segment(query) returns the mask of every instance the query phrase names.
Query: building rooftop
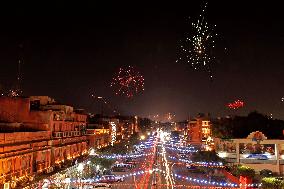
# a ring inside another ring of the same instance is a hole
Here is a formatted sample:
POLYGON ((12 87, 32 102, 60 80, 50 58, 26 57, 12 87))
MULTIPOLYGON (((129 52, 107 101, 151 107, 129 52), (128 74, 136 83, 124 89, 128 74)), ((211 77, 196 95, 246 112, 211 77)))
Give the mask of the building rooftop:
POLYGON ((21 123, 7 123, 1 122, 0 125, 0 133, 5 133, 22 132, 33 132, 42 131, 37 129, 31 128, 30 128, 27 126, 21 123))

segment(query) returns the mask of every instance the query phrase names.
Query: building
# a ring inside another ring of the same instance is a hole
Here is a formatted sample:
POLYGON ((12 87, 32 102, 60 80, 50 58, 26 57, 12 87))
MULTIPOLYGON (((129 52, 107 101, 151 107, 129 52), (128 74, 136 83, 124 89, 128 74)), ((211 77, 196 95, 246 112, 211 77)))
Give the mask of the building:
POLYGON ((51 148, 50 141, 51 133, 48 131, 29 131, 29 129, 25 129, 19 128, 20 125, 16 123, 1 123, 0 126, 3 127, 8 128, 5 134, 3 128, 0 134, 0 179, 1 186, 0 187, 1 189, 5 183, 12 186, 16 186, 16 184, 21 184, 33 179, 33 176, 37 173, 48 172, 52 171, 51 166, 52 165, 51 158, 51 148), (17 132, 10 132, 9 129, 13 129, 17 132), (19 129, 15 129, 16 126, 19 129))
POLYGON ((71 106, 59 104, 52 98, 45 96, 32 96, 27 98, 19 97, 0 97, 0 123, 1 127, 0 134, 0 170, 2 171, 0 179, 0 183, 13 186, 24 182, 28 179, 32 179, 36 176, 42 173, 51 172, 58 167, 72 164, 76 159, 81 157, 87 153, 86 122, 87 116, 80 111, 76 111, 71 106))
POLYGON ((91 124, 89 123, 87 127, 87 136, 89 147, 93 149, 99 149, 106 146, 110 145, 111 141, 111 138, 110 127, 108 123, 105 124, 101 123, 102 124, 95 123, 91 124))
POLYGON ((199 114, 196 118, 189 121, 187 129, 188 142, 191 144, 201 145, 202 144, 207 144, 209 139, 211 142, 211 133, 212 135, 211 126, 212 128, 211 124, 210 119, 206 116, 199 114))
POLYGON ((249 134, 247 138, 235 139, 222 139, 218 138, 214 139, 215 143, 215 149, 219 156, 226 159, 226 161, 235 164, 242 164, 250 167, 255 169, 256 171, 260 171, 264 169, 269 169, 274 172, 283 175, 284 171, 284 140, 274 139, 268 139, 262 132, 256 131, 249 134))
POLYGON ((108 137, 106 134, 102 135, 98 135, 92 134, 88 136, 89 140, 89 143, 90 147, 95 148, 97 148, 98 145, 94 143, 97 143, 98 138, 104 137, 104 140, 102 141, 106 141, 110 144, 108 145, 112 145, 115 143, 119 143, 122 139, 122 128, 120 122, 119 124, 119 119, 113 117, 105 116, 103 116, 98 114, 96 115, 90 115, 89 118, 87 129, 90 130, 94 130, 88 132, 94 133, 96 132, 95 129, 107 129, 108 131, 108 137))
POLYGON ((189 124, 188 120, 183 120, 185 121, 176 122, 175 125, 174 130, 178 131, 182 131, 186 136, 187 132, 186 133, 188 126, 188 122, 189 124))
POLYGON ((113 145, 114 143, 118 143, 122 141, 122 140, 126 140, 130 138, 134 133, 138 132, 138 126, 137 117, 125 116, 116 116, 94 115, 90 115, 87 127, 87 133, 88 137, 89 145, 91 148, 98 149, 102 147, 106 147, 108 145, 113 145))
POLYGON ((137 116, 133 117, 129 116, 118 116, 116 117, 119 121, 119 124, 121 128, 121 139, 124 140, 129 139, 133 134, 138 132, 138 127, 137 116))

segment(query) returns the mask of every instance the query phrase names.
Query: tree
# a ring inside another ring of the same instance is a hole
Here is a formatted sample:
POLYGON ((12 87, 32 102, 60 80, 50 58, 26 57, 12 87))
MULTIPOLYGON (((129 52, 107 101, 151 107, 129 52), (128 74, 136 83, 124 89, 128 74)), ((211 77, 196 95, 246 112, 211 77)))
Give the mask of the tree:
POLYGON ((138 123, 139 128, 141 131, 142 132, 146 132, 149 127, 150 129, 152 122, 150 119, 146 118, 139 118, 138 123))
POLYGON ((110 169, 114 162, 114 160, 110 159, 101 158, 97 157, 93 157, 91 160, 91 164, 94 166, 95 166, 99 165, 101 168, 110 169))
POLYGON ((261 182, 262 184, 262 188, 267 189, 280 189, 284 188, 284 181, 278 179, 274 177, 266 177, 264 178, 263 178, 261 182))
POLYGON ((247 177, 252 178, 255 176, 255 170, 249 167, 241 165, 237 165, 239 166, 234 167, 233 172, 234 175, 239 176, 247 177))
POLYGON ((274 120, 267 116, 266 116, 255 111, 250 113, 246 116, 236 116, 232 118, 224 118, 212 121, 213 125, 212 130, 214 136, 222 138, 243 138, 247 137, 250 133, 256 131, 260 131, 264 133, 268 138, 283 138, 282 132, 284 129, 284 121, 280 120, 274 120))
POLYGON ((232 118, 224 118, 217 120, 213 120, 212 123, 213 123, 212 132, 213 136, 220 138, 225 138, 223 139, 231 138, 233 137, 232 132, 232 118))
POLYGON ((225 162, 224 159, 220 158, 216 153, 215 151, 199 151, 195 153, 193 153, 191 158, 193 161, 206 162, 225 162))
POLYGON ((98 151, 104 154, 125 154, 133 150, 133 145, 138 144, 139 142, 139 137, 138 133, 135 133, 131 135, 131 136, 128 140, 124 140, 119 143, 115 143, 113 146, 109 146, 99 149, 98 151))
POLYGON ((117 144, 112 145, 114 146, 108 146, 100 149, 97 151, 103 154, 126 154, 127 152, 127 147, 122 144, 123 143, 119 143, 117 144))

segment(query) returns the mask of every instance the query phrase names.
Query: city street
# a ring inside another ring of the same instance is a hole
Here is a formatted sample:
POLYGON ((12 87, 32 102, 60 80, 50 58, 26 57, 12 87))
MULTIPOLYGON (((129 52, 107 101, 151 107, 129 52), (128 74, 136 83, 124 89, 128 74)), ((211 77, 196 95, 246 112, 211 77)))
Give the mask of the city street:
MULTIPOLYGON (((116 162, 114 166, 123 166, 135 165, 134 168, 127 169, 123 169, 120 171, 112 172, 113 177, 119 178, 123 178, 123 181, 118 182, 113 180, 101 180, 104 175, 103 175, 97 180, 90 178, 85 179, 79 176, 77 180, 71 179, 68 182, 68 177, 59 182, 65 183, 64 188, 88 189, 91 188, 99 183, 105 183, 110 184, 112 188, 119 189, 131 189, 135 188, 140 189, 166 189, 195 187, 195 186, 207 188, 206 187, 210 186, 214 188, 214 184, 220 182, 218 185, 222 185, 221 182, 225 183, 225 180, 215 180, 211 178, 212 171, 217 173, 218 169, 213 168, 205 169, 209 171, 202 172, 198 171, 191 171, 187 168, 188 162, 192 162, 189 157, 192 152, 197 150, 192 147, 184 147, 178 142, 169 137, 169 133, 158 131, 156 136, 151 136, 142 142, 140 144, 135 154, 130 154, 122 156, 112 155, 105 156, 101 154, 100 158, 114 158, 116 162), (131 158, 131 162, 127 163, 127 159, 131 158)), ((81 170, 80 174, 84 176, 84 171, 83 166, 88 165, 89 160, 86 160, 85 163, 81 163, 69 169, 69 176, 77 172, 75 171, 81 170)), ((62 173, 52 178, 54 180, 60 180, 65 173, 62 173)))
MULTIPOLYGON (((145 157, 141 157, 137 159, 138 164, 134 170, 132 170, 132 173, 138 172, 143 170, 147 172, 142 175, 138 175, 127 177, 124 182, 113 184, 111 188, 116 188, 120 189, 124 188, 137 188, 141 189, 158 188, 162 189, 181 188, 186 188, 196 186, 205 185, 201 184, 192 183, 184 179, 179 179, 175 178, 174 174, 186 176, 190 176, 193 178, 203 180, 209 180, 209 175, 205 173, 190 173, 186 167, 185 163, 176 160, 172 160, 168 157, 178 154, 174 151, 166 148, 164 138, 158 135, 155 139, 153 143, 151 148, 145 150, 144 153, 153 153, 153 155, 145 157)), ((126 174, 132 174, 130 172, 126 174)))

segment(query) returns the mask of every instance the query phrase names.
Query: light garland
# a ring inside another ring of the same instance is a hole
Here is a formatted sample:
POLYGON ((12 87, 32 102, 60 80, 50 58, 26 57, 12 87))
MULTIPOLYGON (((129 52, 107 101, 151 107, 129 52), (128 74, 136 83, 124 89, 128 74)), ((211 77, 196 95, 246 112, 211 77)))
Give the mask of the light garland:
POLYGON ((190 153, 194 152, 198 152, 198 150, 185 149, 181 149, 170 147, 165 147, 168 149, 181 152, 190 153))
POLYGON ((136 158, 140 157, 145 156, 153 155, 153 153, 148 153, 146 154, 140 154, 126 155, 104 155, 98 156, 101 158, 112 159, 127 158, 136 158))
MULTIPOLYGON (((199 187, 201 185, 212 186, 227 187, 234 188, 238 188, 242 186, 252 187, 254 186, 258 187, 262 185, 261 183, 243 184, 236 184, 228 182, 218 182, 205 180, 192 177, 184 176, 176 174, 173 174, 173 176, 179 179, 182 179, 186 181, 191 182, 198 183, 199 187)), ((154 174, 154 172, 160 172, 164 174, 166 174, 166 172, 167 171, 156 168, 155 169, 143 170, 127 174, 119 175, 120 177, 125 178, 140 175, 142 175, 146 173, 154 174)), ((96 182, 100 182, 102 180, 101 178, 93 180, 96 182)))
POLYGON ((222 162, 194 162, 190 160, 177 158, 172 156, 167 156, 171 159, 174 159, 185 163, 189 163, 194 165, 197 166, 211 167, 215 167, 224 168, 224 166, 222 162))
POLYGON ((243 187, 241 186, 251 187, 256 186, 254 187, 259 187, 263 184, 259 183, 245 184, 236 184, 224 182, 213 182, 206 180, 202 179, 202 180, 195 178, 191 177, 183 176, 176 174, 174 174, 175 177, 180 179, 184 179, 184 180, 192 182, 196 182, 200 184, 211 185, 215 185, 223 187, 224 186, 236 188, 243 187))

